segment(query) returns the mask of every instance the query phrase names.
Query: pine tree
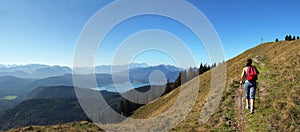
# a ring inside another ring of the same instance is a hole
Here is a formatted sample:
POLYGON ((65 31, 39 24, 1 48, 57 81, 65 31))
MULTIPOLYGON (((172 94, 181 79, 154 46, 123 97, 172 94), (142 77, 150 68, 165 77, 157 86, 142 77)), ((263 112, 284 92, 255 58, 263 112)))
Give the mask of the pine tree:
POLYGON ((279 41, 277 37, 275 41, 276 42, 278 42, 279 41))
POLYGON ((292 36, 290 34, 288 37, 288 41, 291 41, 292 40, 292 36))
POLYGON ((293 38, 290 40, 296 40, 296 37, 294 35, 293 38))
POLYGON ((181 84, 182 75, 183 71, 181 71, 178 76, 174 83, 173 87, 174 85, 174 89, 175 88, 179 87, 181 84))
MULTIPOLYGON (((186 70, 183 70, 181 74, 181 84, 183 84, 188 81, 187 75, 188 77, 187 72, 186 70)), ((180 85, 179 84, 179 86, 180 86, 180 85)))
POLYGON ((297 38, 298 41, 300 39, 298 35, 297 38))
POLYGON ((202 63, 201 62, 199 69, 199 74, 200 76, 203 72, 204 74, 204 67, 202 63))
POLYGON ((167 81, 166 88, 164 93, 168 93, 172 91, 173 89, 172 85, 169 80, 168 78, 167 81))
POLYGON ((289 38, 287 34, 285 37, 285 41, 288 41, 288 37, 289 38))
POLYGON ((206 63, 204 66, 204 72, 208 71, 209 69, 210 71, 210 68, 206 63))
POLYGON ((216 67, 217 65, 218 64, 214 63, 212 64, 212 68, 216 67))

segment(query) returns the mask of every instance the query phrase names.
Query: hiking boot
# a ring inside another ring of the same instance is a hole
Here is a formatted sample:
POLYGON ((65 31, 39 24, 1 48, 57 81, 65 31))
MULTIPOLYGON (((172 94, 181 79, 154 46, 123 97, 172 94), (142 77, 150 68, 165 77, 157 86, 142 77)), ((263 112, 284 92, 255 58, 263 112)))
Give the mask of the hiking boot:
POLYGON ((248 105, 244 108, 247 110, 251 109, 250 108, 248 105))
POLYGON ((254 109, 251 109, 250 112, 252 114, 254 114, 254 109))

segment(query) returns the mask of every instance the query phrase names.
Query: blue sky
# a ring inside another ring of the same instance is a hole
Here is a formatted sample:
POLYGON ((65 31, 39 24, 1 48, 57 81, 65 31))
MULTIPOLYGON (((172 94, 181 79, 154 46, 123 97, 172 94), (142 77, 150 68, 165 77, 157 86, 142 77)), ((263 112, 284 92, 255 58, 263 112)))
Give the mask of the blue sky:
MULTIPOLYGON (((90 18, 101 8, 111 1, 105 0, 89 0, 87 1, 79 0, 1 0, 0 5, 0 64, 23 64, 36 63, 54 65, 72 66, 73 56, 76 43, 81 31, 90 18)), ((300 35, 300 18, 296 15, 300 14, 300 10, 298 7, 300 1, 296 0, 280 0, 276 1, 266 0, 210 0, 206 1, 192 0, 188 1, 203 12, 213 25, 221 40, 224 48, 226 59, 229 59, 261 43, 261 37, 264 42, 273 41, 277 38, 284 39, 285 34, 300 35)), ((122 43, 123 39, 141 30, 152 29, 156 29, 165 30, 179 36, 187 45, 198 63, 202 62, 206 63, 210 63, 204 48, 199 41, 190 30, 175 21, 162 17, 150 15, 146 15, 129 19, 121 23, 113 29, 104 41, 98 52, 95 62, 98 65, 111 63, 111 58, 117 49, 122 43)), ((153 66, 160 63, 173 64, 174 60, 167 55, 156 51, 148 51, 138 56, 133 60, 136 62, 146 62, 153 66)))

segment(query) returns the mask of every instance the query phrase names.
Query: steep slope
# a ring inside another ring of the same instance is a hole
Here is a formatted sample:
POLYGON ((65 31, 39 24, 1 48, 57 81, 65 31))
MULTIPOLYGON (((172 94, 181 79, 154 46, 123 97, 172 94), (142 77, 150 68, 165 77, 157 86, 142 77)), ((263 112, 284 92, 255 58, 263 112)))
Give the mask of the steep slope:
MULTIPOLYGON (((261 131, 277 130, 282 131, 291 131, 300 130, 299 120, 300 118, 300 94, 299 96, 300 90, 299 78, 300 72, 300 41, 286 41, 274 43, 267 43, 259 45, 252 49, 248 50, 240 55, 226 62, 227 70, 227 76, 226 87, 221 99, 221 102, 218 108, 209 120, 203 124, 199 124, 198 120, 203 107, 207 97, 211 79, 211 71, 208 72, 195 79, 200 79, 200 91, 194 107, 186 118, 175 128, 171 131, 209 131, 213 130, 222 131, 229 131, 233 130, 244 131, 246 130, 261 131), (241 70, 249 57, 255 60, 255 65, 260 69, 259 87, 257 91, 256 111, 254 115, 249 114, 249 112, 240 108, 239 104, 240 92, 238 83, 241 70)), ((132 117, 135 118, 150 118, 161 114, 170 108, 175 101, 177 96, 180 91, 177 88, 176 90, 165 96, 137 110, 132 117)), ((191 85, 195 80, 186 83, 185 85, 191 85)))

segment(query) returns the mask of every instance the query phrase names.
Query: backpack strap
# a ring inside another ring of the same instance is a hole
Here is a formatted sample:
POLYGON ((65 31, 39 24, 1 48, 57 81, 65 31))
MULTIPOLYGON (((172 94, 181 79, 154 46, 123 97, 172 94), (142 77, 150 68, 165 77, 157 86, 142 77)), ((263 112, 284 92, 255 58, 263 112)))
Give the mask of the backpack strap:
POLYGON ((247 76, 247 73, 249 66, 246 66, 244 72, 245 72, 245 76, 247 76))

